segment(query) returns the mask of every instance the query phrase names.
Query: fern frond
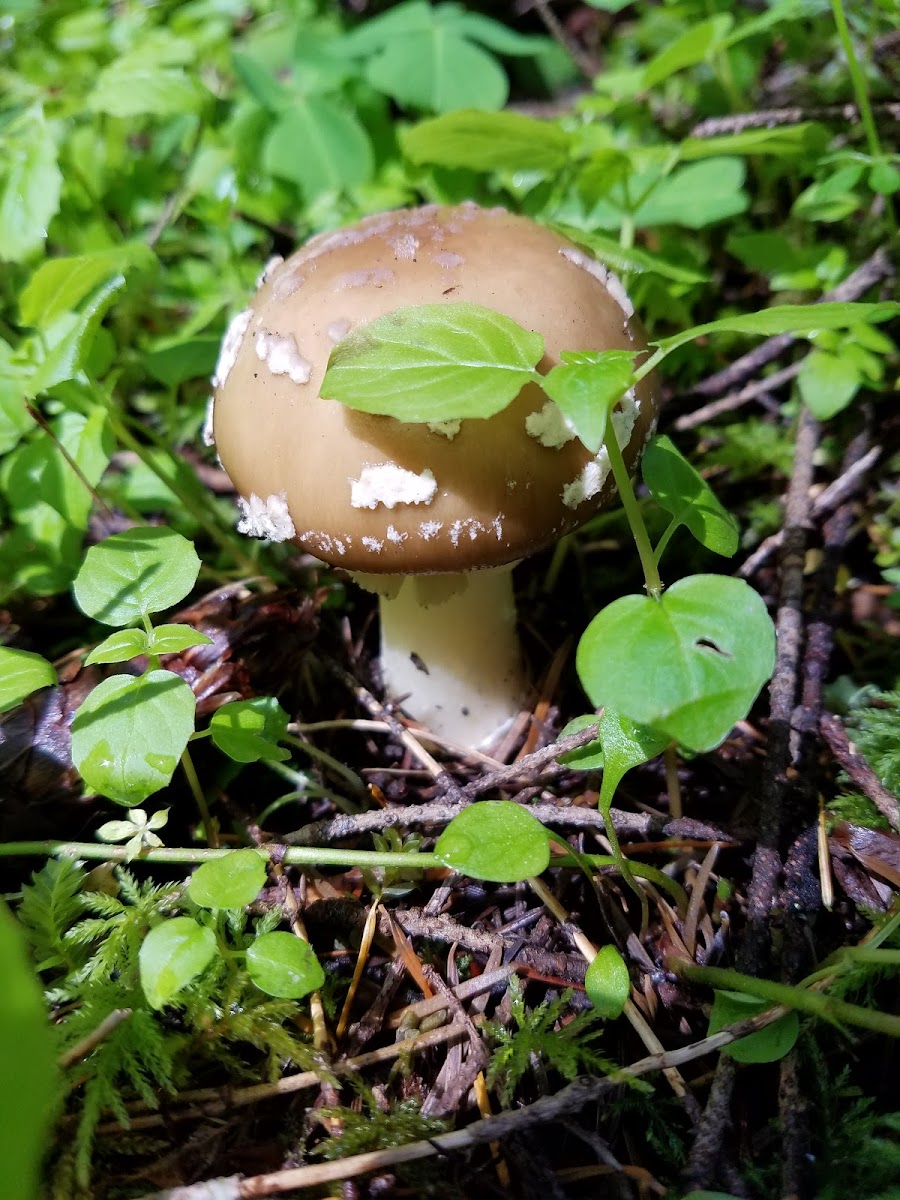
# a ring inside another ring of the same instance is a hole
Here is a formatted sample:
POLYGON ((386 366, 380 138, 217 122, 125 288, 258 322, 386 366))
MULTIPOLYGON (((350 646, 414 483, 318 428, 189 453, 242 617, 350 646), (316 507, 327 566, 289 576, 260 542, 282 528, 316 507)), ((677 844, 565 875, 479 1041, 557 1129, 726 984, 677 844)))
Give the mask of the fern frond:
POLYGON ((86 875, 85 871, 69 859, 50 859, 40 871, 33 874, 31 883, 24 887, 21 902, 17 910, 17 916, 33 948, 39 971, 62 967, 69 971, 78 965, 79 960, 65 943, 64 934, 81 912, 80 894, 86 875))

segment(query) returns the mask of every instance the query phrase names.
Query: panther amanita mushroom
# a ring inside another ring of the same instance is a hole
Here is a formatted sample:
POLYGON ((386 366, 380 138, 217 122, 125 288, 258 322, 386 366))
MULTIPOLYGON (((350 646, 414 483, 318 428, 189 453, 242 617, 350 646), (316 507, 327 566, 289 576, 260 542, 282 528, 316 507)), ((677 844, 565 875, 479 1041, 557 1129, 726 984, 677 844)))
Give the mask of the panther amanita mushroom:
MULTIPOLYGON (((562 351, 647 350, 643 333, 619 279, 574 244, 529 219, 468 203, 453 207, 428 206, 370 216, 352 227, 318 235, 286 260, 269 263, 250 307, 234 318, 226 335, 214 380, 213 431, 219 456, 240 495, 240 531, 275 541, 292 540, 316 557, 347 569, 381 597, 383 677, 390 694, 407 697, 405 709, 434 732, 471 746, 486 743, 521 707, 525 686, 516 631, 511 565, 578 527, 616 495, 605 447, 595 456, 575 437, 558 407, 530 382, 507 408, 490 418, 420 425, 355 411, 319 393, 331 352, 348 331, 405 306, 468 301, 494 309, 545 338, 542 374, 556 364, 562 351)), ((610 422, 631 471, 655 426, 659 393, 650 375, 621 401, 610 422)))

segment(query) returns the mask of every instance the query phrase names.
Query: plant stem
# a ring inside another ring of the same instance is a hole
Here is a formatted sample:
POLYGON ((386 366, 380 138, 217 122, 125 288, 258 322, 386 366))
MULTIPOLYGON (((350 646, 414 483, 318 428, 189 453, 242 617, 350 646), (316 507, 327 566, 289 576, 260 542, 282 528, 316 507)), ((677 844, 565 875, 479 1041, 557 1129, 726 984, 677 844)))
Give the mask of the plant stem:
MULTIPOLYGON (((880 158, 883 154, 869 97, 867 83, 854 47, 842 0, 830 0, 836 27, 844 52, 858 110, 865 134, 869 153, 876 158, 880 158)), ((895 217, 891 198, 885 195, 884 200, 886 214, 891 226, 895 227, 895 217)))
MULTIPOLYGON (((434 854, 416 853, 362 851, 345 849, 306 847, 292 847, 285 849, 278 845, 279 854, 283 851, 282 861, 289 865, 305 866, 386 867, 414 868, 423 870, 441 868, 445 865, 434 854)), ((46 840, 0 843, 0 857, 33 856, 56 856, 101 861, 119 862, 125 859, 125 847, 99 844, 46 840)), ((184 864, 197 864, 224 857, 231 850, 218 848, 165 847, 142 851, 132 862, 184 864)), ((270 847, 263 845, 258 849, 271 853, 270 847)))
POLYGON ((605 442, 612 470, 617 486, 619 497, 626 514, 642 565, 648 594, 658 599, 662 591, 662 583, 645 523, 635 496, 619 445, 614 432, 610 430, 605 442))
POLYGON ((867 84, 855 51, 842 0, 831 0, 831 6, 839 38, 843 48, 859 114, 866 136, 869 151, 872 156, 877 157, 882 153, 879 139, 869 98, 867 84))
POLYGON ((217 848, 219 843, 216 826, 211 817, 200 781, 187 748, 185 748, 181 757, 181 764, 199 812, 204 830, 204 835, 210 847, 217 848))
POLYGON ((900 1017, 848 1003, 823 993, 758 978, 730 969, 698 967, 678 959, 670 959, 667 965, 674 973, 694 983, 705 984, 713 988, 737 991, 838 1024, 849 1024, 900 1038, 900 1017))

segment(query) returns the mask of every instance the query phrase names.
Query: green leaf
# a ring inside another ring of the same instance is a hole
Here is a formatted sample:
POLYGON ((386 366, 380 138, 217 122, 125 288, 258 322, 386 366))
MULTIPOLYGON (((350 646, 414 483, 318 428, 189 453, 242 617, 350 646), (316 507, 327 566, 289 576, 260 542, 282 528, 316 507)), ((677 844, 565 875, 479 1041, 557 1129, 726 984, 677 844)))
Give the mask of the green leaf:
POLYGON ((52 664, 38 654, 23 650, 0 646, 0 712, 4 712, 18 704, 34 691, 57 684, 57 674, 52 664))
POLYGON ((460 110, 420 122, 402 135, 402 143, 405 155, 417 164, 427 163, 450 167, 464 167, 475 171, 516 170, 534 170, 549 173, 559 170, 566 164, 572 143, 572 136, 556 125, 511 112, 487 112, 472 110, 460 110))
POLYGON ((699 542, 708 549, 725 556, 732 556, 738 548, 739 534, 737 522, 722 506, 708 485, 667 436, 661 435, 653 439, 645 451, 642 461, 643 478, 653 498, 681 524, 685 525, 699 542))
POLYGON ((554 367, 543 379, 544 390, 562 411, 567 420, 585 446, 594 453, 598 452, 605 437, 608 416, 614 406, 622 397, 632 382, 634 361, 637 352, 612 350, 604 352, 561 352, 562 364, 554 367))
POLYGON ((92 111, 122 118, 141 116, 173 116, 195 112, 202 106, 206 93, 200 84, 186 74, 181 63, 194 53, 190 43, 156 30, 133 49, 118 57, 101 70, 94 87, 87 99, 87 107, 92 111))
POLYGON ((212 639, 197 630, 183 624, 162 624, 155 628, 147 646, 147 652, 152 654, 161 655, 182 652, 190 647, 213 644, 212 639))
POLYGON ((93 496, 84 483, 94 487, 103 475, 114 448, 114 441, 104 408, 95 407, 86 416, 73 412, 65 412, 51 424, 53 437, 42 431, 7 460, 2 473, 2 485, 12 511, 19 515, 42 503, 49 505, 69 523, 79 529, 86 528, 93 504, 93 496), (77 465, 82 477, 77 474, 60 450, 60 445, 77 465))
POLYGON ((212 909, 240 909, 252 903, 257 897, 265 884, 266 876, 265 860, 257 851, 250 849, 234 850, 223 857, 210 860, 200 865, 189 880, 188 889, 191 899, 200 907, 212 909))
POLYGON ((0 900, 0 961, 3 965, 3 983, 0 989, 0 1093, 4 1115, 0 1123, 0 1161, 2 1165, 4 1200, 34 1200, 39 1194, 42 1161, 51 1143, 52 1124, 62 1091, 56 1060, 55 1041, 41 987, 29 960, 21 930, 4 903, 0 900))
POLYGON ((641 202, 633 215, 635 226, 642 227, 671 224, 697 230, 745 211, 749 205, 749 198, 743 187, 747 168, 741 159, 734 157, 719 157, 681 167, 659 180, 647 197, 641 202))
POLYGON ((238 51, 232 53, 231 60, 236 74, 258 104, 272 112, 278 112, 292 102, 293 95, 276 80, 270 72, 250 55, 238 51))
POLYGON ((111 276, 124 273, 135 266, 147 269, 156 261, 152 250, 143 243, 131 242, 107 249, 95 251, 77 256, 48 259, 32 274, 19 299, 21 324, 48 328, 62 314, 77 307, 92 291, 111 276))
POLYGON ((243 763, 265 760, 280 761, 289 758, 289 752, 276 745, 285 732, 289 721, 289 716, 274 697, 259 697, 246 701, 239 701, 224 705, 217 710, 210 723, 210 730, 213 741, 220 750, 234 760, 243 763))
POLYGON ((257 938, 248 949, 246 963, 248 974, 259 989, 274 997, 298 999, 321 988, 325 981, 325 973, 309 944, 291 933, 277 931, 264 934, 257 938))
POLYGON ((716 575, 696 575, 680 580, 659 598, 634 595, 622 597, 600 612, 588 627, 577 649, 577 670, 583 686, 594 706, 608 706, 640 725, 649 726, 697 752, 715 748, 746 713, 773 670, 775 651, 774 628, 761 598, 743 581, 716 575))
POLYGON ((72 724, 72 759, 88 788, 126 806, 136 805, 169 783, 194 729, 195 697, 189 685, 171 672, 156 669, 137 678, 119 675, 106 679, 93 690, 77 711, 72 724))
POLYGON ((490 417, 510 404, 531 376, 544 351, 542 336, 522 329, 516 322, 488 308, 469 302, 404 307, 353 330, 333 349, 321 390, 322 397, 336 399, 360 411, 392 416, 402 421, 425 422, 490 417))
POLYGON ((767 129, 748 129, 736 133, 705 138, 687 138, 678 145, 679 158, 686 162, 721 156, 741 155, 748 156, 759 155, 792 156, 804 154, 822 140, 822 128, 811 123, 803 123, 795 126, 767 129))
POLYGON ((798 376, 798 386, 803 402, 812 414, 819 420, 828 420, 848 406, 861 386, 862 380, 856 366, 848 359, 821 349, 813 349, 802 362, 798 376))
POLYGON ((113 633, 90 652, 85 660, 85 665, 123 662, 147 653, 149 640, 144 629, 122 629, 113 633))
POLYGON ((309 201, 325 192, 341 191, 366 182, 371 177, 374 167, 373 151, 367 133, 354 115, 326 99, 319 97, 297 98, 290 109, 282 113, 265 142, 263 149, 264 168, 277 177, 290 180, 299 186, 309 201))
POLYGON ((15 448, 25 433, 34 428, 35 422, 24 405, 28 390, 27 381, 30 371, 28 367, 17 360, 11 346, 0 339, 0 455, 6 455, 15 448))
MULTIPOLYGON (((503 56, 527 56, 536 55, 547 49, 551 43, 545 37, 522 34, 497 21, 471 10, 458 9, 453 13, 455 25, 469 38, 503 56)), ((452 7, 447 5, 448 10, 452 7)))
POLYGON ((47 237, 47 227, 58 210, 62 180, 55 143, 40 108, 34 107, 6 126, 0 138, 0 260, 22 262, 41 246, 47 237))
POLYGON ((117 295, 125 287, 125 277, 120 274, 111 278, 98 289, 78 312, 67 312, 58 317, 42 336, 41 343, 47 350, 28 381, 27 396, 34 397, 65 381, 77 378, 92 348, 102 321, 117 295))
POLYGON ((189 379, 207 379, 213 374, 221 344, 221 337, 200 336, 158 346, 144 354, 143 360, 147 370, 153 378, 173 389, 189 379))
POLYGON ((800 335, 825 330, 847 328, 858 323, 878 324, 900 315, 900 303, 887 301, 876 303, 852 302, 823 302, 818 304, 777 306, 754 313, 728 317, 686 330, 656 343, 666 354, 697 338, 724 332, 746 333, 765 337, 786 333, 800 335))
POLYGON ((214 930, 199 924, 190 917, 177 917, 165 921, 151 929, 142 943, 139 955, 141 985, 151 1007, 158 1009, 163 1007, 208 967, 218 951, 214 930))
POLYGON ((705 61, 722 43, 733 23, 733 17, 724 12, 701 22, 690 23, 683 33, 672 41, 646 65, 643 75, 643 86, 648 89, 657 85, 678 71, 705 61))
POLYGON ((679 283, 692 284, 708 281, 708 275, 683 267, 637 247, 623 247, 614 239, 592 231, 585 231, 563 224, 553 223, 552 227, 565 236, 587 248, 597 259, 617 271, 636 274, 652 273, 679 283))
MULTIPOLYGON (((766 1063, 780 1060, 794 1047, 799 1033, 799 1019, 796 1012, 791 1011, 764 1028, 737 1040, 722 1049, 722 1053, 742 1063, 766 1063)), ((716 991, 707 1034, 712 1035, 727 1026, 756 1015, 772 1007, 771 1002, 742 993, 730 991, 716 991)))
POLYGON ((389 96, 402 106, 439 113, 468 108, 500 110, 508 97, 508 82, 505 74, 490 55, 441 24, 436 23, 426 32, 395 37, 368 65, 364 76, 371 86, 389 96))
POLYGON ((191 543, 173 530, 161 527, 139 527, 111 536, 88 550, 74 585, 75 600, 85 614, 110 625, 127 625, 145 615, 168 608, 180 601, 194 587, 201 563, 191 543))
POLYGON ((605 706, 599 722, 600 743, 602 747, 604 760, 604 773, 598 805, 601 811, 608 812, 615 792, 625 774, 633 768, 651 760, 663 751, 672 738, 658 730, 639 725, 610 706, 605 706))
MULTIPOLYGON (((602 769, 604 765, 602 744, 598 737, 579 749, 558 755, 557 762, 574 770, 590 771, 602 769)), ((587 714, 573 719, 561 730, 560 739, 598 725, 598 717, 594 714, 587 714)))
POLYGON ((452 819, 436 843, 434 853, 446 866, 476 879, 498 882, 515 882, 539 875, 548 867, 550 857, 548 832, 525 807, 507 801, 483 801, 472 805, 452 819))
POLYGON ((630 979, 627 965, 616 947, 610 944, 602 947, 588 966, 585 977, 585 991, 593 1006, 602 1017, 614 1019, 620 1016, 630 995, 630 979))

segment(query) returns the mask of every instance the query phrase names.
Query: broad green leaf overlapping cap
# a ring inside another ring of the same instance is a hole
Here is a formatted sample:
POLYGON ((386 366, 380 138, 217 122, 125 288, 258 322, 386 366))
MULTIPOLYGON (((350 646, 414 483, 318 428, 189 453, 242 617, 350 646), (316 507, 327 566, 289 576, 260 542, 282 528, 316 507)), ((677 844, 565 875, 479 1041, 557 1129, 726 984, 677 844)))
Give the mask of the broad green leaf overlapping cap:
MULTIPOLYGON (((240 495, 240 530, 272 540, 293 540, 314 555, 352 570, 376 573, 454 572, 515 561, 579 526, 614 493, 605 449, 588 450, 533 380, 559 362, 562 351, 646 350, 646 340, 620 282, 575 244, 528 219, 468 203, 454 207, 429 206, 378 214, 352 227, 318 235, 287 260, 271 262, 249 306, 232 320, 214 377, 213 431, 219 454, 240 495)), ((612 422, 631 469, 654 425, 657 407, 656 381, 650 376, 622 400, 612 422)))

